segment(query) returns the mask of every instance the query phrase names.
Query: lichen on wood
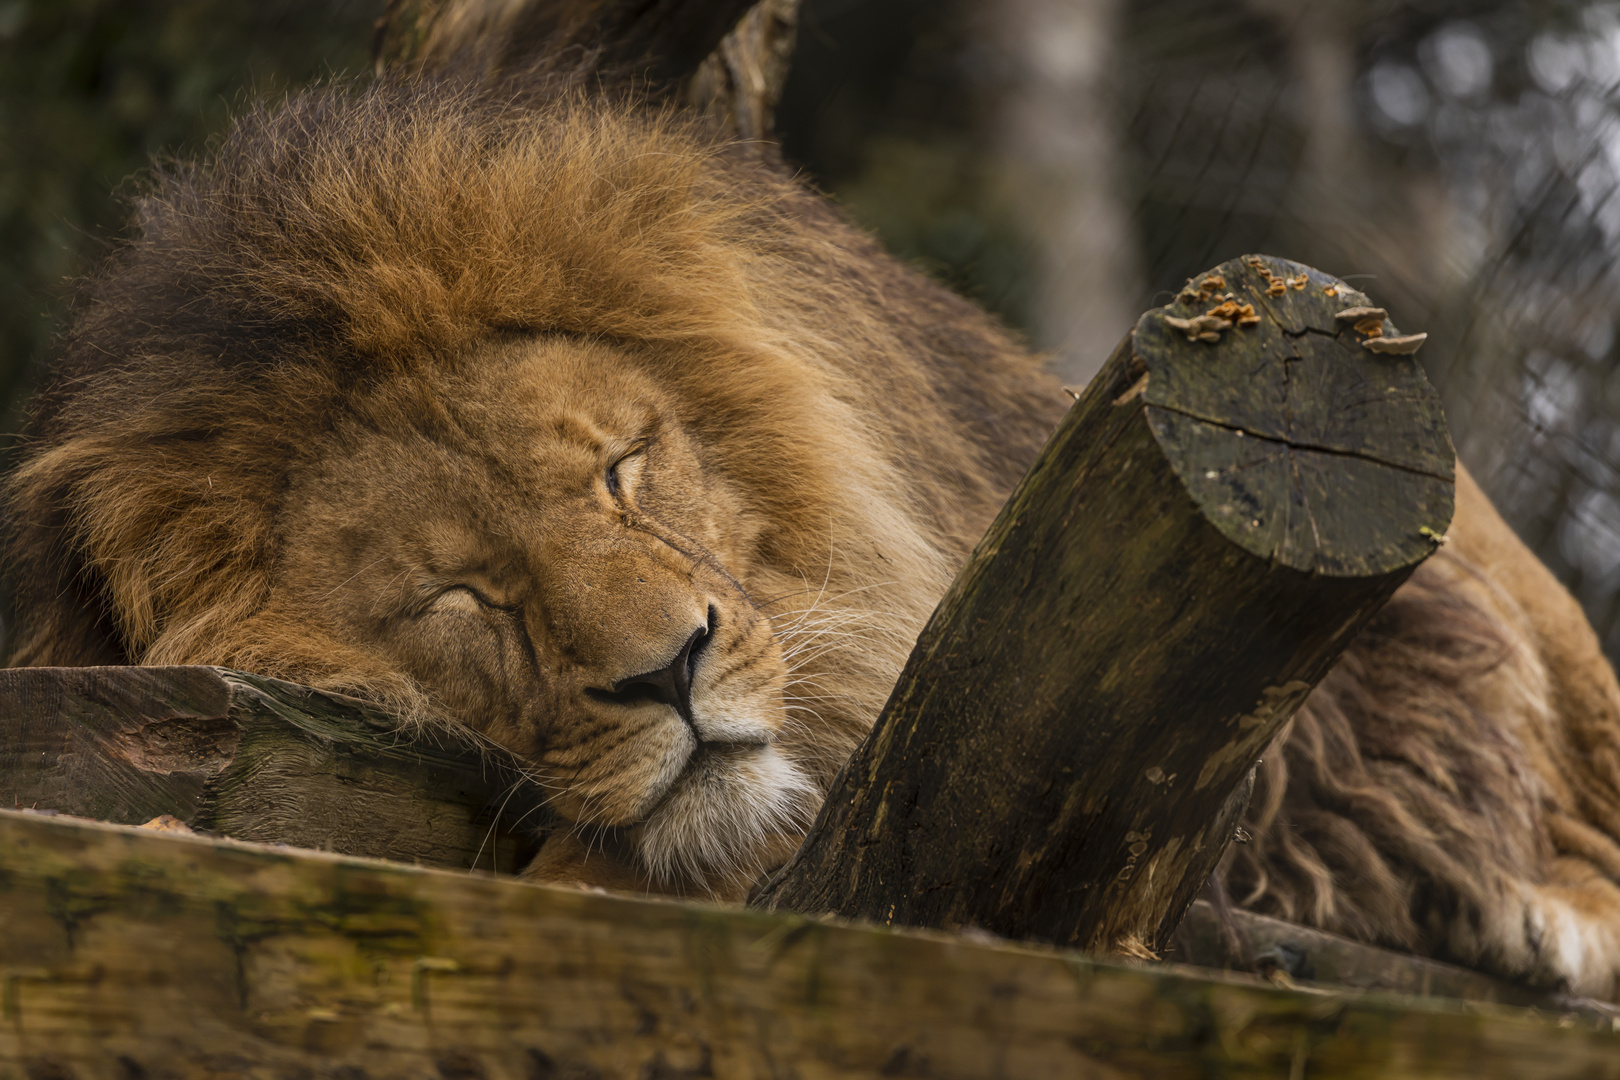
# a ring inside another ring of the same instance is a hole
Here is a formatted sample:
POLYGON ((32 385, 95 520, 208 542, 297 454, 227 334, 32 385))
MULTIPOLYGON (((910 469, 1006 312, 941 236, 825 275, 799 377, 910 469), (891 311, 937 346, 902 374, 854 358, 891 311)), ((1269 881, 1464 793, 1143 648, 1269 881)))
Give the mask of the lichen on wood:
POLYGON ((799 0, 676 0, 655 4, 610 0, 392 0, 378 23, 374 52, 378 71, 455 69, 491 80, 536 64, 594 90, 606 85, 651 100, 679 101, 746 139, 764 139, 772 133, 774 111, 786 79, 796 30, 799 0))

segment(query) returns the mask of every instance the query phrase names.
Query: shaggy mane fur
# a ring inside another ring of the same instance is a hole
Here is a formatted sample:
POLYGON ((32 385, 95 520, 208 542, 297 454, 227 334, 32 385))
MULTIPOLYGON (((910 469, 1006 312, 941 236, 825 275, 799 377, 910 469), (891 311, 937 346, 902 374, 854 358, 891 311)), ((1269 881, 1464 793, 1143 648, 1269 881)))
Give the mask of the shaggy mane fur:
MULTIPOLYGON (((6 553, 18 620, 9 644, 13 664, 239 661, 216 644, 263 603, 277 551, 277 501, 311 434, 329 428, 357 389, 403 372, 453 372, 474 343, 512 332, 647 342, 699 354, 717 407, 792 433, 819 387, 881 443, 829 477, 805 477, 818 499, 784 498, 774 510, 818 515, 793 524, 818 551, 792 550, 807 581, 824 584, 830 546, 850 542, 849 527, 893 539, 891 578, 905 579, 890 636, 903 643, 1059 413, 1058 395, 996 325, 972 306, 902 270, 752 148, 717 142, 698 125, 581 99, 527 102, 444 85, 314 92, 241 118, 212 162, 159 175, 137 207, 140 236, 87 285, 64 349, 35 403, 21 465, 9 481, 6 553), (823 485, 861 468, 905 516, 888 524, 823 485), (896 483, 895 467, 924 483, 896 483)), ((878 581, 826 581, 829 594, 877 586, 878 581)))

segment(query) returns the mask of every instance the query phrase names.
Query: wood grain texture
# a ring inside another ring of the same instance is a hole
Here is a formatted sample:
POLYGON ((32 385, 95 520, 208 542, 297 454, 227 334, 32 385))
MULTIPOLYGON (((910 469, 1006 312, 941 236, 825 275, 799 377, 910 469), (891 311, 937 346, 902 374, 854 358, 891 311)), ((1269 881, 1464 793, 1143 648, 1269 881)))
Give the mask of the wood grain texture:
POLYGON ((1620 1016, 1612 1006, 1561 999, 1474 970, 1419 956, 1388 950, 1294 923, 1238 909, 1229 911, 1226 926, 1207 901, 1196 901, 1178 927, 1166 957, 1180 963, 1284 979, 1304 985, 1316 982, 1330 987, 1513 1005, 1580 1009, 1594 1016, 1620 1016))
POLYGON ((699 66, 680 95, 683 102, 743 139, 762 140, 773 137, 775 112, 786 83, 798 27, 800 0, 760 0, 699 66))
POLYGON ((240 838, 439 866, 516 871, 531 857, 546 821, 541 791, 503 754, 447 729, 403 729, 398 721, 358 701, 271 679, 207 667, 28 668, 0 670, 0 806, 43 809, 134 825, 166 813, 199 830, 240 838))
POLYGON ((0 1078, 365 1078, 836 1077, 1267 1077, 1620 1078, 1620 1037, 1581 1019, 1422 999, 1286 991, 1239 977, 1200 978, 1181 968, 1116 966, 1041 948, 820 922, 789 916, 546 888, 508 880, 244 845, 0 811, 0 1078))
POLYGON ((927 625, 875 729, 835 783, 817 823, 790 865, 755 898, 763 906, 914 926, 971 927, 1095 951, 1160 949, 1232 835, 1234 794, 1261 752, 1362 625, 1431 550, 1450 522, 1452 453, 1435 395, 1411 357, 1376 357, 1335 325, 1330 278, 1276 259, 1263 264, 1306 285, 1273 305, 1258 297, 1259 326, 1230 328, 1217 342, 1193 341, 1166 321, 1222 304, 1228 290, 1266 291, 1249 259, 1213 271, 1221 287, 1190 304, 1148 312, 1084 393, 980 544, 927 625))

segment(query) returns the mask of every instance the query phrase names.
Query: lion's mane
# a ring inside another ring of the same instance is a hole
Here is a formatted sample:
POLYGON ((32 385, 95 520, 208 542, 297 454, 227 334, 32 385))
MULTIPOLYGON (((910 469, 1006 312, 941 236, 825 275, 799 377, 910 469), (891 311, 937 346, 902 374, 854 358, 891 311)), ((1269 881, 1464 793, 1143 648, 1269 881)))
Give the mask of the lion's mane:
MULTIPOLYGON (((8 644, 14 665, 203 662, 245 666, 406 703, 411 691, 329 665, 287 667, 282 643, 238 641, 231 631, 263 604, 278 553, 278 506, 289 473, 359 385, 404 373, 427 390, 479 340, 516 332, 655 344, 689 360, 685 389, 755 452, 730 461, 777 520, 771 556, 802 580, 825 623, 852 607, 864 645, 846 651, 855 713, 875 711, 937 594, 1061 412, 1061 393, 990 317, 896 263, 754 146, 730 144, 674 117, 577 98, 524 100, 442 85, 388 85, 312 92, 242 117, 208 163, 161 172, 137 205, 138 236, 86 285, 63 349, 33 407, 18 468, 7 482, 5 553, 16 618, 8 644)), ((827 753, 837 759, 859 734, 846 729, 827 753)))
POLYGON ((1214 886, 1240 905, 1401 950, 1437 956, 1543 986, 1611 999, 1620 998, 1620 686, 1578 604, 1510 531, 1469 475, 1460 470, 1457 512, 1450 543, 1429 559, 1362 632, 1262 759, 1247 823, 1253 841, 1232 848, 1214 886))

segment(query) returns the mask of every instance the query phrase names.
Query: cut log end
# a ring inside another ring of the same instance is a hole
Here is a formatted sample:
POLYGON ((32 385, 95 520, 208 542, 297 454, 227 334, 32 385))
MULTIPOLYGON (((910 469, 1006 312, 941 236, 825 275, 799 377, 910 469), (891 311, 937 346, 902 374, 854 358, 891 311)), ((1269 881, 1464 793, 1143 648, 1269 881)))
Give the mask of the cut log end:
POLYGON ((1381 353, 1362 347, 1369 341, 1407 341, 1363 295, 1339 279, 1287 260, 1247 255, 1191 282, 1171 305, 1145 313, 1130 338, 1135 362, 1147 375, 1139 398, 1168 461, 1211 523, 1240 547, 1294 569, 1332 577, 1358 577, 1411 567, 1429 554, 1452 515, 1455 459, 1436 394, 1410 351, 1381 353))
POLYGON ((757 904, 909 925, 980 928, 1102 952, 1159 951, 1230 840, 1245 799, 1241 788, 1254 762, 1353 637, 1443 536, 1451 516, 1454 459, 1437 398, 1410 356, 1376 356, 1359 342, 1393 330, 1370 313, 1342 324, 1337 313, 1370 303, 1338 280, 1293 263, 1254 257, 1228 263, 1190 284, 1171 306, 1147 313, 1072 408, 935 611, 872 734, 834 784, 821 816, 792 863, 754 899, 757 904))

